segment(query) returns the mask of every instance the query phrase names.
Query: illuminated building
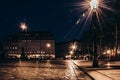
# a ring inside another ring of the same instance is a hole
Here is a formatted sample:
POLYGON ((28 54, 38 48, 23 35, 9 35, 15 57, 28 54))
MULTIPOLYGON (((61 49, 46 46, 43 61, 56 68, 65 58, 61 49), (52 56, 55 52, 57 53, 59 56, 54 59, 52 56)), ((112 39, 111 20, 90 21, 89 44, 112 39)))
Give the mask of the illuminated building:
POLYGON ((77 58, 77 60, 80 56, 81 54, 82 56, 82 45, 80 41, 76 40, 72 40, 72 41, 65 42, 61 42, 56 44, 56 57, 61 58, 67 58, 65 57, 73 58, 77 58))
POLYGON ((22 49, 24 49, 24 54, 27 55, 28 58, 32 58, 47 59, 51 59, 55 58, 55 40, 53 34, 52 34, 48 32, 20 32, 22 33, 15 34, 7 37, 3 42, 3 50, 5 50, 6 51, 7 57, 14 58, 19 58, 21 57, 22 49))

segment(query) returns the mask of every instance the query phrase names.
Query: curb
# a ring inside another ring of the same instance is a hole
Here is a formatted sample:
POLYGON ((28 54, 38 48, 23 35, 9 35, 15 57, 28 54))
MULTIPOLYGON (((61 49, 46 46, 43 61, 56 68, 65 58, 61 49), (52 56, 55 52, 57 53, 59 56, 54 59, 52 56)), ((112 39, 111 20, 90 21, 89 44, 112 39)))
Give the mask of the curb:
POLYGON ((73 62, 76 66, 88 76, 91 80, 96 80, 90 75, 89 75, 87 71, 86 72, 86 68, 85 70, 84 68, 79 66, 75 63, 73 62))

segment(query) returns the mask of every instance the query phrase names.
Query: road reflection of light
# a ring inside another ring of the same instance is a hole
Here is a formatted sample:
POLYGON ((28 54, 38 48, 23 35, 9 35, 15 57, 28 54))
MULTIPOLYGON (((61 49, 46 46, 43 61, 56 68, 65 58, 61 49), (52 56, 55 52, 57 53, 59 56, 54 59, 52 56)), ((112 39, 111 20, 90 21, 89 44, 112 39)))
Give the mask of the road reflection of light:
POLYGON ((71 78, 72 74, 71 76, 72 72, 72 67, 71 66, 72 64, 70 60, 68 63, 68 65, 69 71, 67 71, 67 75, 64 77, 67 79, 71 79, 71 78))
POLYGON ((69 60, 68 64, 69 70, 70 71, 67 71, 66 79, 75 79, 76 80, 76 77, 74 69, 74 65, 72 61, 73 60, 69 60))

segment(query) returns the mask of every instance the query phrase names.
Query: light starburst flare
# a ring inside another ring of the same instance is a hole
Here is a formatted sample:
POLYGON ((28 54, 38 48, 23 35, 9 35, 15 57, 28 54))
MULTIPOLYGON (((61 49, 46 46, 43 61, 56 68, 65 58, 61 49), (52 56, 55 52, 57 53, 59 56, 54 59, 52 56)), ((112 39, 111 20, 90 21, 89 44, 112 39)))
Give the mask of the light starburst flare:
POLYGON ((99 1, 97 0, 91 0, 90 5, 92 10, 95 11, 97 10, 95 9, 97 9, 99 5, 99 1))
POLYGON ((85 21, 84 25, 86 25, 87 22, 92 20, 92 16, 94 11, 97 17, 97 19, 100 25, 100 20, 103 20, 103 16, 105 16, 104 11, 104 10, 113 11, 115 11, 109 6, 107 5, 109 4, 113 1, 101 0, 84 0, 80 2, 78 2, 78 3, 73 5, 73 6, 77 6, 78 7, 74 10, 78 10, 77 11, 84 14, 85 15, 81 17, 80 15, 80 18, 85 19, 80 21, 85 21))
POLYGON ((22 31, 26 31, 27 30, 27 26, 25 22, 21 22, 20 25, 20 27, 22 31))
POLYGON ((70 44, 70 49, 74 51, 75 50, 77 49, 77 43, 75 42, 70 44))

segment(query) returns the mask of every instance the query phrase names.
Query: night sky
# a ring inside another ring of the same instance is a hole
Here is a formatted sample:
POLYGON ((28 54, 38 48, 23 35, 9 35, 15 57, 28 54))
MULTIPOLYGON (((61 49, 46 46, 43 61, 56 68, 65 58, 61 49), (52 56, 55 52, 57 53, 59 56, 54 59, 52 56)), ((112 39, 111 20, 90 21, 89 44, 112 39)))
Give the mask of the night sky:
POLYGON ((74 13, 70 12, 75 8, 71 5, 76 2, 73 0, 0 0, 0 40, 2 40, 5 36, 16 33, 20 32, 20 30, 19 26, 20 22, 26 22, 26 23, 28 27, 28 31, 48 31, 54 34, 57 42, 63 41, 67 41, 75 38, 73 34, 70 32, 73 28, 73 27, 75 20, 76 19, 74 19, 76 15, 74 15, 74 13))
POLYGON ((57 42, 73 40, 74 39, 80 39, 83 33, 88 29, 89 29, 88 27, 81 25, 75 25, 77 21, 79 18, 83 18, 79 16, 83 15, 84 14, 80 12, 81 10, 76 11, 77 7, 76 8, 75 4, 83 0, 0 0, 0 40, 2 40, 5 36, 20 32, 21 31, 19 27, 20 22, 24 22, 26 23, 28 27, 28 31, 46 31, 50 32, 54 34, 57 42))

